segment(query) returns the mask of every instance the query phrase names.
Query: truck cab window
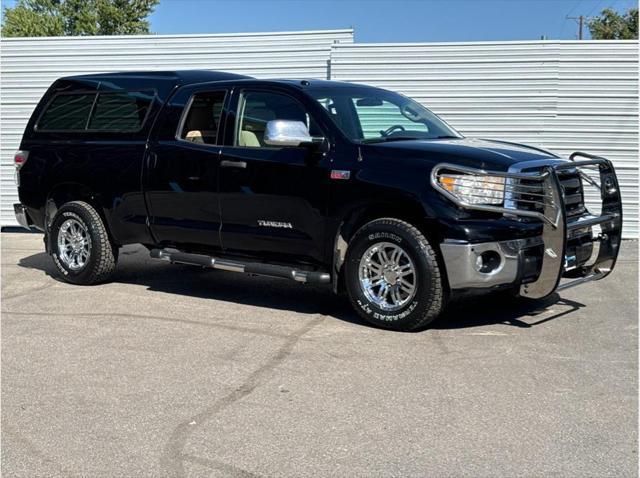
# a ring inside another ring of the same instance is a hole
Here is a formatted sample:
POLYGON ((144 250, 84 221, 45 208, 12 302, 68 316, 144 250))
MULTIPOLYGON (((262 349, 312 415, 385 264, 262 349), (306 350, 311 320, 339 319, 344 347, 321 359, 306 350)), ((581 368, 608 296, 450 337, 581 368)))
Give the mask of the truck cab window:
POLYGON ((322 134, 313 120, 298 101, 287 95, 269 92, 247 92, 242 95, 239 106, 239 116, 236 137, 236 145, 247 147, 265 147, 264 138, 267 123, 272 120, 291 120, 303 122, 307 127, 311 135, 321 136, 322 134))
POLYGON ((226 92, 222 91, 195 94, 192 100, 189 110, 182 126, 180 136, 181 139, 195 143, 217 145, 217 135, 226 92))
POLYGON ((123 132, 140 130, 144 123, 148 111, 153 98, 153 92, 100 92, 96 101, 93 112, 88 127, 89 130, 123 132))
POLYGON ((125 91, 123 92, 107 92, 72 94, 60 94, 53 99, 44 112, 38 123, 38 130, 45 131, 72 132, 77 131, 110 132, 120 133, 140 131, 143 126, 154 96, 153 91, 125 91))
POLYGON ((85 129, 96 95, 95 93, 80 93, 76 94, 59 94, 50 102, 38 122, 37 129, 41 131, 81 131, 85 129))

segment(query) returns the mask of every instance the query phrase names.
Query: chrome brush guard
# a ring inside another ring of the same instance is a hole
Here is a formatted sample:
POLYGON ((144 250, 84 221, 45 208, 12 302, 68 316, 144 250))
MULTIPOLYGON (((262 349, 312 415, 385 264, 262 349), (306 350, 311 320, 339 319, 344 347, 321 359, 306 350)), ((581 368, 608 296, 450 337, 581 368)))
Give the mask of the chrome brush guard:
POLYGON ((607 159, 580 152, 570 154, 570 161, 552 161, 538 167, 532 162, 523 162, 519 172, 507 172, 477 169, 446 163, 439 164, 432 169, 431 182, 434 189, 461 208, 503 214, 508 217, 522 217, 541 221, 543 227, 542 238, 544 251, 539 275, 535 281, 520 285, 520 295, 531 298, 542 298, 557 290, 561 290, 590 281, 602 279, 608 275, 615 265, 621 241, 622 219, 622 205, 618 181, 612 163, 607 159), (439 178, 444 173, 457 173, 485 177, 504 178, 504 206, 471 203, 463 200, 445 188, 439 178), (567 217, 563 188, 559 175, 569 172, 578 172, 582 186, 588 185, 599 190, 602 203, 600 214, 595 216, 587 211, 576 217, 567 217), (591 241, 595 246, 591 258, 579 269, 579 277, 560 284, 561 279, 570 270, 566 262, 567 244, 572 233, 581 230, 591 231, 591 241), (597 170, 599 178, 588 175, 584 170, 597 170), (593 234, 593 227, 599 227, 600 231, 597 235, 593 234), (536 171, 524 172, 530 167, 536 171), (575 158, 587 158, 579 161, 575 158))

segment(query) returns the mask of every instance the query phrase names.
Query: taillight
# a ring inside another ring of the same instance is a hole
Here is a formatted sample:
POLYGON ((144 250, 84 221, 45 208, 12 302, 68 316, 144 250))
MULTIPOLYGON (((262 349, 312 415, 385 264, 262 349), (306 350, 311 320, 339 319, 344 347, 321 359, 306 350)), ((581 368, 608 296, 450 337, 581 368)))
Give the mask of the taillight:
POLYGON ((17 170, 19 170, 26 162, 27 161, 29 152, 27 151, 17 151, 14 155, 14 163, 17 170))

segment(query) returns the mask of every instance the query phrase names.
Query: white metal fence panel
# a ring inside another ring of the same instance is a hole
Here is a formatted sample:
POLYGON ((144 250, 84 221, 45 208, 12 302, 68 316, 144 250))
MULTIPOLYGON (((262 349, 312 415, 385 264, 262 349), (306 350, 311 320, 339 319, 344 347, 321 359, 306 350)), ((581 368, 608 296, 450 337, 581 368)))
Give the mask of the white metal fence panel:
POLYGON ((265 78, 327 78, 331 46, 336 42, 353 42, 353 30, 341 30, 264 33, 197 35, 20 38, 3 38, 0 42, 0 226, 16 225, 11 204, 18 201, 14 181, 13 154, 17 149, 26 124, 38 101, 53 81, 62 76, 114 71, 194 69, 221 70, 265 78))
MULTIPOLYGON (((621 181, 625 218, 624 237, 638 237, 638 43, 631 41, 533 41, 521 42, 441 43, 417 44, 367 44, 335 45, 331 58, 331 79, 363 83, 399 91, 419 101, 441 116, 465 135, 526 143, 547 149, 564 156, 578 150, 606 156, 614 162, 621 181)), ((595 197, 587 197, 592 204, 595 197)))

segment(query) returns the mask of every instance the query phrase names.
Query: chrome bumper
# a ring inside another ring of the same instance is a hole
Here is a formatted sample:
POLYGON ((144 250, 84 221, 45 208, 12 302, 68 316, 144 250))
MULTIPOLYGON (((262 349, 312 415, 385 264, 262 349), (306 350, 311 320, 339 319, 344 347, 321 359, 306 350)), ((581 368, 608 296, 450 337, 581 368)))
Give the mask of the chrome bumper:
MULTIPOLYGON (((512 172, 488 171, 448 164, 439 164, 433 169, 431 182, 435 189, 461 208, 500 213, 510 217, 527 217, 540 220, 543 226, 543 233, 539 239, 543 247, 540 270, 535 280, 520 285, 520 295, 531 298, 542 298, 556 291, 606 277, 614 268, 620 246, 622 225, 622 206, 618 182, 613 165, 609 160, 584 153, 573 153, 569 158, 573 161, 548 163, 536 172, 512 172), (467 174, 505 178, 505 204, 512 207, 501 207, 465 203, 442 187, 437 178, 441 171, 450 171, 467 174), (578 170, 586 183, 599 189, 602 202, 600 215, 586 215, 567 221, 562 189, 557 172, 578 170), (595 246, 591 257, 577 272, 566 255, 568 241, 573 231, 592 228, 591 240, 595 246), (542 193, 538 200, 541 211, 524 210, 516 208, 516 202, 508 196, 518 188, 519 180, 539 183, 542 193), (582 172, 584 168, 597 170, 599 174, 599 184, 582 172), (560 284, 561 279, 570 271, 573 280, 560 284), (584 161, 574 161, 577 156, 588 158, 584 161), (593 233, 594 227, 600 228, 599 232, 593 233)), ((511 241, 474 244, 446 241, 440 246, 451 289, 474 287, 479 288, 512 283, 517 284, 518 274, 518 252, 527 244, 517 241, 511 241), (502 258, 500 267, 488 273, 479 272, 476 261, 480 253, 490 250, 495 251, 502 258)), ((528 168, 527 163, 522 163, 522 171, 528 168)))
POLYGON ((450 289, 488 288, 515 283, 522 274, 523 262, 521 252, 525 249, 542 244, 542 237, 522 239, 507 241, 479 243, 472 244, 467 242, 446 240, 440 247, 446 268, 450 289), (479 271, 477 265, 485 253, 495 253, 499 259, 499 263, 494 270, 486 272, 479 271))
POLYGON ((24 206, 17 202, 14 206, 14 211, 16 219, 20 226, 24 227, 28 230, 31 230, 28 215, 24 206))

